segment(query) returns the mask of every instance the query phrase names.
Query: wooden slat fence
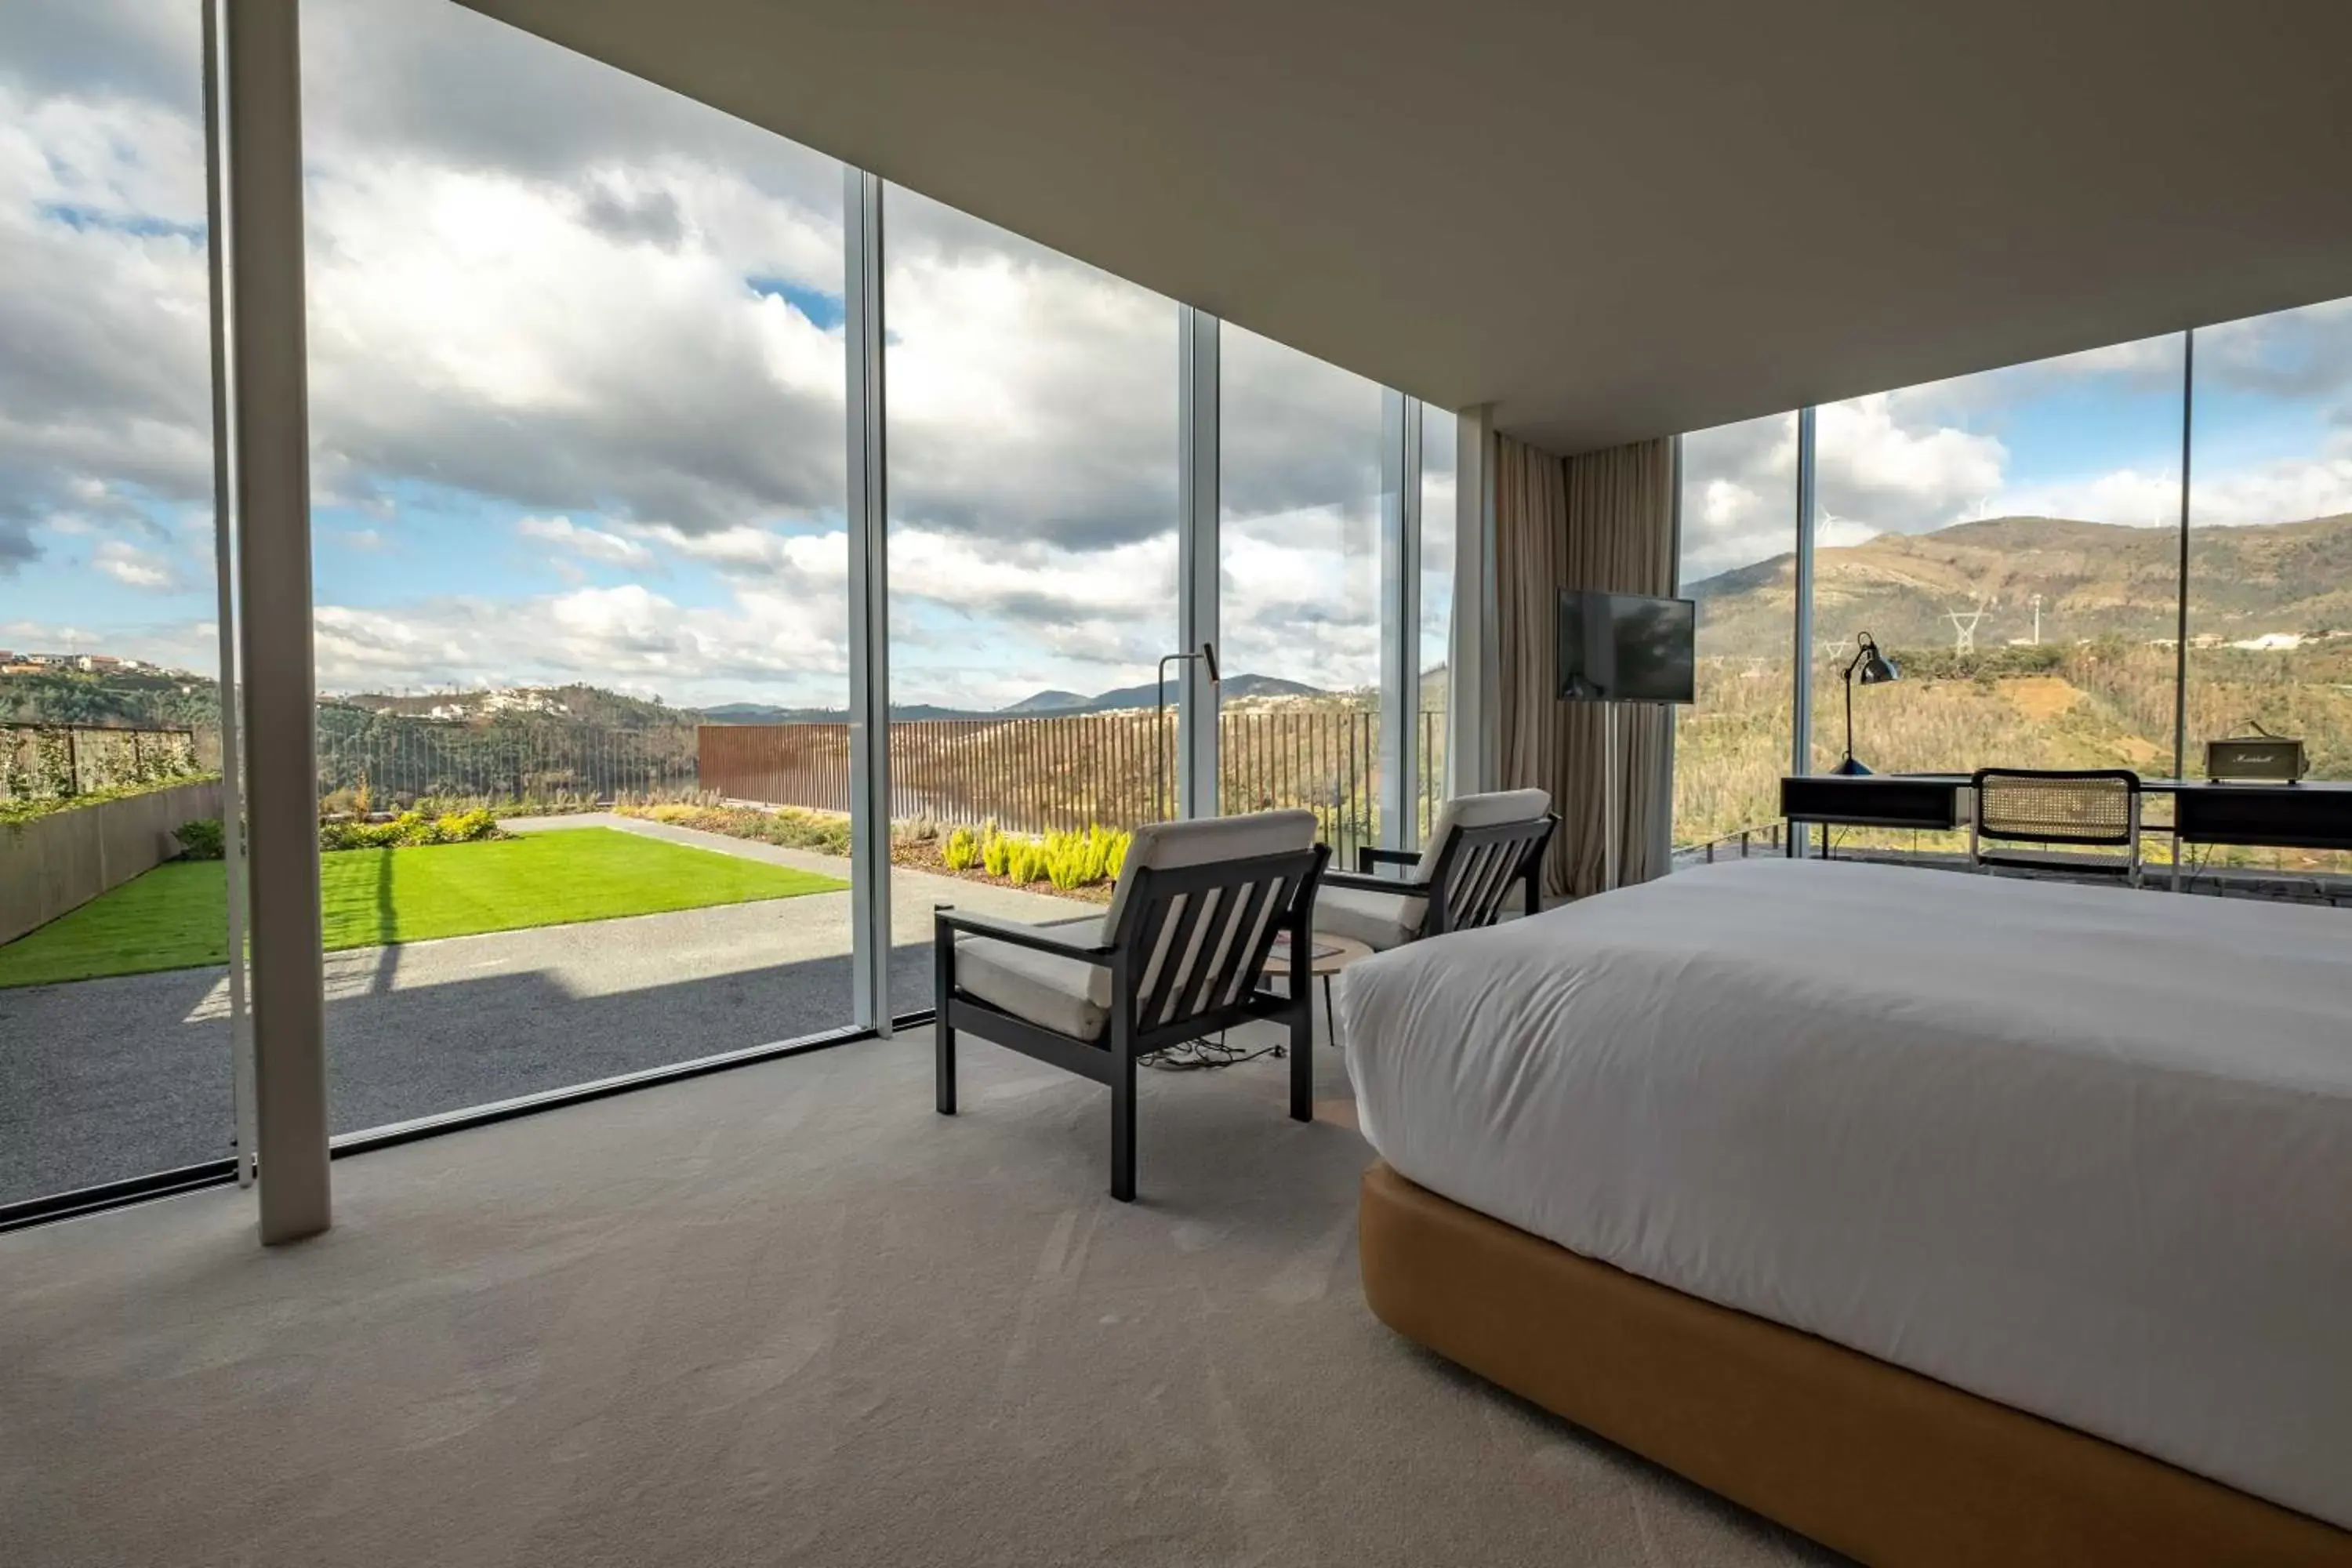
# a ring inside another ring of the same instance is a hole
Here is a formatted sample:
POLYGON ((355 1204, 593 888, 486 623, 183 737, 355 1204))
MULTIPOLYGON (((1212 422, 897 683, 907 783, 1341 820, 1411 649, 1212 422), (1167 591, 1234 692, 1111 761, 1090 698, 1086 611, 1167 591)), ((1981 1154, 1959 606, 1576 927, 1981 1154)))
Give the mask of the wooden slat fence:
POLYGON ((73 795, 115 785, 155 782, 218 766, 217 739, 187 727, 156 728, 77 724, 0 723, 0 799, 73 795))

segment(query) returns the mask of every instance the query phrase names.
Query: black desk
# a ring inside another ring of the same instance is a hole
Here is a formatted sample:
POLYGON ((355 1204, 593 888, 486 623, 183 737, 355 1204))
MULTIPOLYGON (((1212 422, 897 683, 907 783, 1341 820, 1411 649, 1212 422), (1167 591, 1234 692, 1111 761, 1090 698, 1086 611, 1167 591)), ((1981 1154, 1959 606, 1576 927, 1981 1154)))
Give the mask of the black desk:
MULTIPOLYGON (((2174 838, 2180 843, 2352 851, 2352 781, 2307 781, 2292 784, 2220 784, 2197 780, 2143 778, 2142 792, 2171 796, 2175 805, 2174 838)), ((1797 855, 1800 824, 1951 830, 1962 824, 1958 795, 1973 783, 1969 773, 1784 777, 1781 785, 1781 813, 1791 825, 1787 853, 1797 855)))

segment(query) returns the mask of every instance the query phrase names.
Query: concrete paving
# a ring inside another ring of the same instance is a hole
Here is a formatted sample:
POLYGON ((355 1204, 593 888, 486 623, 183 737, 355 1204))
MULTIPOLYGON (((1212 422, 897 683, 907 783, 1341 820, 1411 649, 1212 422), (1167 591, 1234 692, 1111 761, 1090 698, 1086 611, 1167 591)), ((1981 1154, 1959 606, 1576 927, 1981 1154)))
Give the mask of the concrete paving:
MULTIPOLYGON (((851 1021, 850 896, 846 890, 783 900, 331 953, 326 959, 331 1115, 336 1131, 363 1129, 842 1026, 851 1021)), ((0 1204, 226 1156, 233 1126, 226 970, 216 967, 0 991, 0 1204)), ((1101 906, 901 869, 893 873, 892 1007, 899 1013, 929 1005, 930 910, 939 901, 1026 920, 1063 918, 1101 906)), ((510 822, 519 832, 605 826, 848 879, 847 860, 600 814, 510 822)))

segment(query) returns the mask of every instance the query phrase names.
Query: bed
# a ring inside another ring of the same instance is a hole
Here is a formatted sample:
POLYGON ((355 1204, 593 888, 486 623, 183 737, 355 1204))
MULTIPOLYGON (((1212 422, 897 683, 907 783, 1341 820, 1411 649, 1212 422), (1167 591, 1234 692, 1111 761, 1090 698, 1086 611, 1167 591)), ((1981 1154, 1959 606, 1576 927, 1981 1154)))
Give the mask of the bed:
POLYGON ((1364 1131, 1381 1160, 1366 1177, 1361 1227, 1367 1297, 1391 1326, 1519 1393, 1829 1544, 1877 1563, 2352 1563, 2352 913, 1840 862, 1771 859, 1700 868, 1486 931, 1429 940, 1344 973, 1335 1002, 1364 1131))

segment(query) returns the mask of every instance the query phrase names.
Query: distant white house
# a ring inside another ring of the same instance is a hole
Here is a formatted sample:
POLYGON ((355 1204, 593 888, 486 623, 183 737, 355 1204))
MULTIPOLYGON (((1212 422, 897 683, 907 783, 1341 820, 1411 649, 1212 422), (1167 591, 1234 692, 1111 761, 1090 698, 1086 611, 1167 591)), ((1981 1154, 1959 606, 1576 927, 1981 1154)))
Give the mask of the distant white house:
POLYGON ((2233 641, 2230 645, 2232 648, 2253 651, 2287 651, 2299 647, 2305 640, 2300 633, 2266 633, 2255 637, 2233 641))
POLYGON ((513 689, 494 689, 486 693, 483 701, 484 710, 489 712, 513 711, 537 713, 563 713, 568 711, 567 706, 544 691, 517 688, 513 689))

